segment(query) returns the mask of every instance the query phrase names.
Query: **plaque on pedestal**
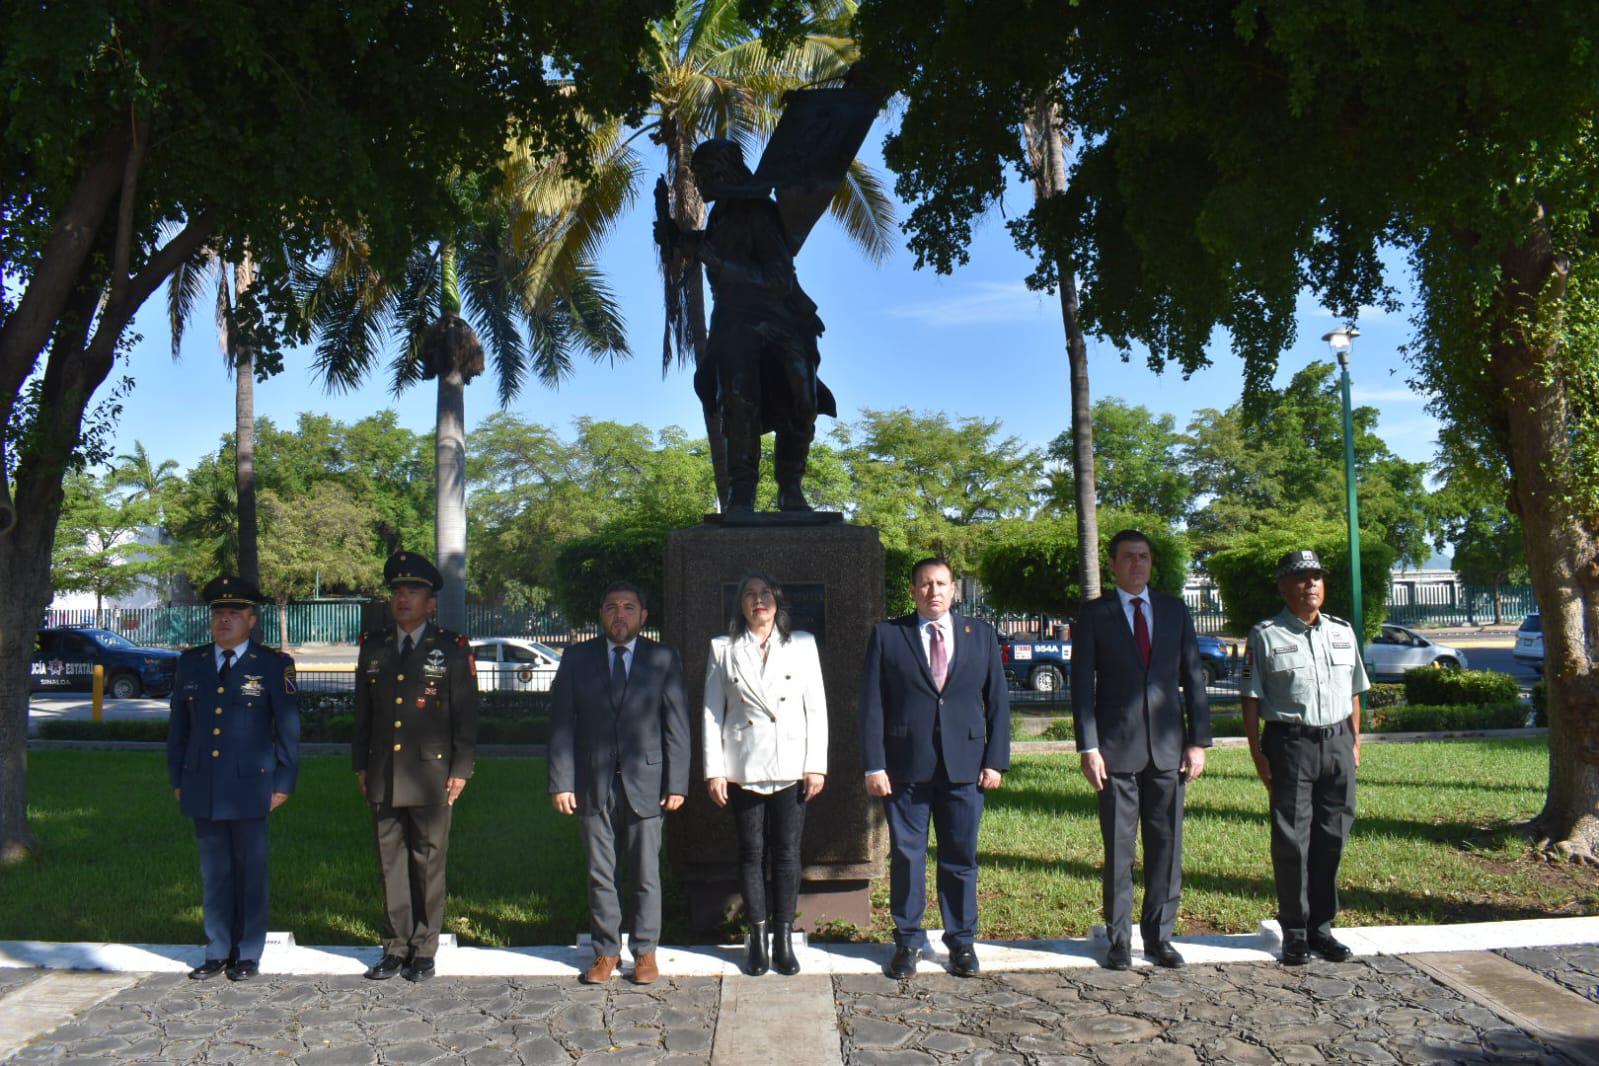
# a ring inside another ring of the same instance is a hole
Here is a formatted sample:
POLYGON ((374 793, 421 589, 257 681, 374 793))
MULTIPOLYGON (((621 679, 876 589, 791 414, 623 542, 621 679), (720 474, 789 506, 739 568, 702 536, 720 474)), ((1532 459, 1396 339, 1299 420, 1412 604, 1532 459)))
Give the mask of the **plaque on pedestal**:
POLYGON ((818 642, 828 706, 829 754, 826 790, 808 806, 802 846, 803 879, 796 926, 807 930, 839 920, 864 928, 870 925, 870 881, 882 874, 888 838, 880 803, 865 795, 857 708, 861 674, 871 627, 884 616, 883 555, 876 529, 843 524, 707 524, 670 533, 667 547, 663 639, 682 653, 688 686, 693 734, 692 784, 684 811, 668 819, 667 851, 672 871, 689 902, 691 923, 698 929, 715 928, 735 913, 739 904, 736 835, 730 813, 714 806, 703 789, 702 732, 703 691, 710 639, 728 633, 738 579, 751 569, 768 572, 785 588, 794 628, 812 632, 818 642))

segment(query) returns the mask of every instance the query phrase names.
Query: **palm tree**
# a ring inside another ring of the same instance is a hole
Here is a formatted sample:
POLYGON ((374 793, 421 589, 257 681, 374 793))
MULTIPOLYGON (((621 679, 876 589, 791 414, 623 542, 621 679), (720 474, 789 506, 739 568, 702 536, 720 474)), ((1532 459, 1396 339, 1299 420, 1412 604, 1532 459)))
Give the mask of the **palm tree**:
POLYGON ((567 175, 563 159, 534 157, 525 146, 513 146, 485 195, 462 198, 478 204, 478 216, 443 238, 413 251, 400 277, 386 277, 371 265, 358 232, 337 235, 333 254, 320 274, 305 278, 306 312, 317 340, 315 364, 330 389, 354 389, 378 361, 386 337, 396 335, 403 341, 392 363, 392 390, 399 392, 420 380, 437 380, 436 469, 436 555, 445 583, 439 610, 440 621, 450 628, 465 629, 466 553, 464 388, 493 358, 502 406, 515 398, 530 373, 551 387, 570 372, 572 351, 613 359, 629 355, 621 315, 592 260, 608 228, 622 213, 636 181, 637 160, 613 124, 596 128, 589 141, 589 181, 579 182, 567 175))
POLYGON ((118 455, 111 476, 110 487, 130 489, 129 500, 153 500, 159 504, 162 493, 166 486, 174 481, 179 465, 175 460, 167 459, 156 465, 141 441, 136 441, 131 453, 118 455))
MULTIPOLYGON (((784 93, 803 86, 842 78, 856 57, 856 46, 844 30, 856 7, 855 0, 815 0, 800 34, 784 51, 774 54, 739 16, 739 0, 679 0, 671 18, 653 25, 654 49, 645 57, 652 74, 652 103, 640 131, 665 150, 665 173, 661 179, 672 221, 683 231, 703 229, 707 212, 693 181, 689 163, 694 147, 706 138, 721 137, 739 141, 747 156, 777 125, 784 93)), ((857 158, 829 210, 874 263, 890 252, 895 226, 891 201, 879 176, 857 158)), ((671 367, 674 346, 678 363, 703 359, 707 334, 703 271, 697 263, 691 263, 679 291, 667 293, 668 323, 662 369, 671 367)), ((719 417, 713 406, 706 406, 705 418, 719 498, 725 506, 727 493, 726 457, 719 417)))
POLYGON ((248 249, 231 263, 216 249, 204 246, 173 272, 168 284, 168 308, 174 360, 179 356, 182 335, 192 309, 208 285, 215 289, 215 320, 225 368, 235 381, 235 474, 237 497, 238 544, 237 563, 239 576, 259 587, 259 561, 255 474, 254 393, 257 338, 250 324, 254 320, 246 309, 253 301, 252 287, 258 274, 255 261, 248 249))
MULTIPOLYGON (((1092 418, 1086 344, 1078 316, 1078 297, 1071 263, 1063 252, 1051 266, 1058 289, 1067 341, 1071 404, 1071 419, 1079 563, 1084 602, 1100 595, 1099 544, 1097 521, 1097 492, 1092 437, 1092 418)), ((1067 186, 1065 163, 1066 131, 1056 94, 1048 90, 1037 97, 1023 121, 1023 135, 1035 191, 1035 201, 1041 208, 1051 198, 1065 194, 1067 186)))

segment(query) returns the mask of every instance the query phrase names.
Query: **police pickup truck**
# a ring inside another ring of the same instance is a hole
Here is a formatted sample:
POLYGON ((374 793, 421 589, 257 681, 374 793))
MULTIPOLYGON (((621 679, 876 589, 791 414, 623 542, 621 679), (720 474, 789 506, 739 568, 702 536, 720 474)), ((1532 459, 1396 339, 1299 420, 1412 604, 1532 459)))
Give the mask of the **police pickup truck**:
POLYGON ((107 694, 116 698, 163 697, 171 692, 179 652, 168 649, 142 647, 109 630, 89 627, 52 627, 39 629, 30 669, 30 690, 34 692, 87 691, 91 690, 95 665, 104 666, 107 694))
MULTIPOLYGON (((1070 640, 1031 640, 1024 636, 1002 635, 1000 639, 1002 656, 1008 680, 1011 685, 1045 693, 1064 691, 1068 687, 1072 646, 1070 640)), ((1196 638, 1208 685, 1213 685, 1230 676, 1233 661, 1226 645, 1216 637, 1201 635, 1196 638)))

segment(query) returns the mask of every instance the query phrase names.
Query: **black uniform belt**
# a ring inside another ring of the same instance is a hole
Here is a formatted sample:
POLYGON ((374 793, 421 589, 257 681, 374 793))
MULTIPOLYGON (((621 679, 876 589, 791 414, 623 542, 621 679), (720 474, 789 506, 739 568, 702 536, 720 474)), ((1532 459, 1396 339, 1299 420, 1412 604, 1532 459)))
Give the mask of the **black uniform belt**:
POLYGON ((1289 736, 1298 738, 1327 740, 1345 733, 1349 731, 1349 719, 1348 718, 1329 726, 1313 726, 1300 723, 1277 721, 1269 721, 1264 724, 1267 729, 1279 731, 1289 736))

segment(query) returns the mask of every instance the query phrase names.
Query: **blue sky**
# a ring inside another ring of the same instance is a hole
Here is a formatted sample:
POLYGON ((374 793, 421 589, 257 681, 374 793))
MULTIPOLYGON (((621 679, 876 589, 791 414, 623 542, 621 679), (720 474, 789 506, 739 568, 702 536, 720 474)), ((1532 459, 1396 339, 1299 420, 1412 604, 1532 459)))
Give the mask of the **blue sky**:
MULTIPOLYGON (((895 408, 1002 419, 1004 432, 1042 446, 1069 426, 1069 389, 1058 300, 1054 295, 1028 292, 1023 282, 1031 264, 1014 248, 997 212, 977 227, 968 265, 947 278, 919 269, 900 239, 888 261, 874 266, 852 247, 831 219, 821 221, 797 260, 801 281, 818 305, 828 330, 821 340, 822 372, 848 421, 862 408, 895 408)), ((581 416, 700 431, 703 423, 685 371, 661 375, 662 296, 650 234, 652 210, 647 188, 609 241, 601 258, 625 314, 633 358, 615 365, 582 363, 556 391, 531 384, 509 409, 520 417, 566 431, 581 416)), ((138 384, 126 400, 115 438, 119 453, 141 440, 156 459, 174 458, 186 469, 232 429, 233 395, 208 318, 201 316, 188 328, 179 361, 172 361, 162 293, 142 308, 133 328, 143 337, 130 354, 138 384)), ((1380 408, 1379 432, 1400 456, 1417 461, 1431 461, 1438 424, 1424 411, 1424 399, 1405 385, 1410 372, 1397 351, 1409 334, 1407 313, 1363 315, 1352 361, 1355 402, 1380 408)), ((1238 399, 1242 366, 1220 338, 1211 366, 1185 381, 1178 373, 1152 374, 1139 356, 1124 364, 1109 344, 1089 339, 1093 398, 1114 396, 1174 415, 1181 429, 1199 408, 1224 408, 1238 399)), ((395 398, 381 375, 355 394, 328 394, 311 378, 308 352, 288 354, 284 372, 256 388, 257 412, 286 427, 304 410, 349 422, 386 407, 397 410, 402 424, 416 431, 432 430, 435 395, 430 383, 395 398)), ((1282 356, 1279 383, 1312 361, 1331 358, 1320 337, 1337 323, 1307 296, 1300 299, 1299 340, 1282 356)), ((487 374, 467 388, 468 427, 497 409, 495 385, 487 374)), ((882 121, 861 153, 892 181, 881 164, 882 121)), ((1015 213, 1025 210, 1031 189, 1015 182, 1008 203, 1015 213)), ((646 156, 646 166, 659 170, 661 158, 646 156)))

